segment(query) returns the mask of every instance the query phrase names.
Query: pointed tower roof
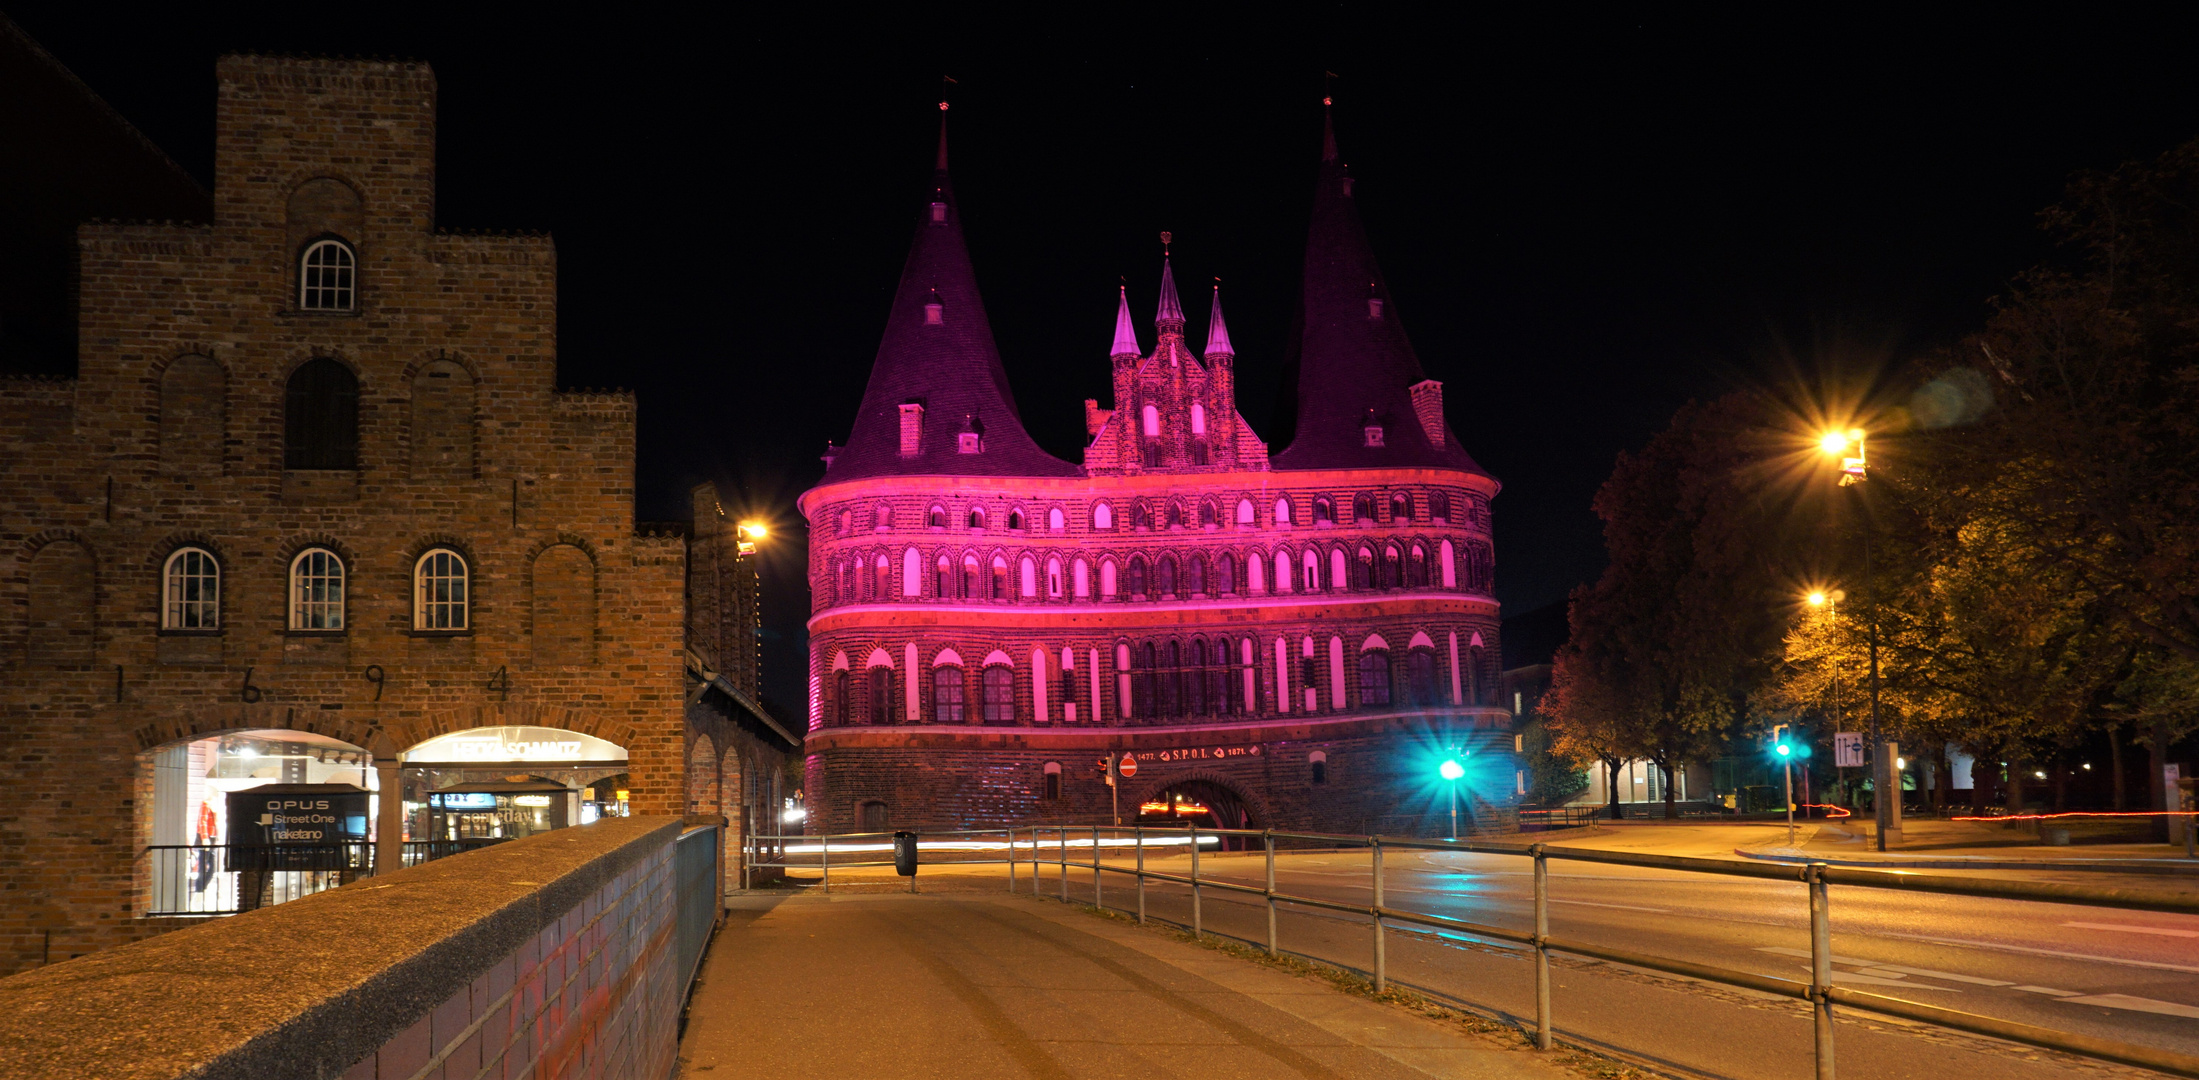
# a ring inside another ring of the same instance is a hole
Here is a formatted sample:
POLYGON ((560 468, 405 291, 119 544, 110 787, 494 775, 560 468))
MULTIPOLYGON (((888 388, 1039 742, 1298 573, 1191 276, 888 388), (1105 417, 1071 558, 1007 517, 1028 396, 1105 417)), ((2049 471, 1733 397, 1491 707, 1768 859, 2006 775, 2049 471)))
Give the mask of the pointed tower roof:
POLYGON ((1352 180, 1338 153, 1332 126, 1325 108, 1323 146, 1306 251, 1298 336, 1289 365, 1296 374, 1284 390, 1295 397, 1295 427, 1290 444, 1272 458, 1276 469, 1309 469, 1438 466, 1484 472, 1447 432, 1440 445, 1430 439, 1417 418, 1411 387, 1427 379, 1401 323, 1367 238, 1353 198, 1352 180), (1380 440, 1369 438, 1370 424, 1382 428, 1380 440))
POLYGON ((1126 287, 1120 287, 1118 314, 1110 357, 1137 357, 1143 356, 1127 301, 1126 287))
POLYGON ((1070 476, 1079 468, 1040 449, 1022 426, 978 290, 946 164, 945 118, 932 185, 918 215, 915 235, 848 444, 829 463, 826 483, 882 475, 1070 476), (921 404, 921 434, 913 453, 902 454, 903 405, 921 404), (960 453, 957 436, 960 430, 983 430, 982 451, 960 453))
POLYGON ((1234 351, 1225 322, 1219 296, 1218 281, 1214 287, 1210 319, 1210 327, 1207 345, 1203 352, 1203 356, 1234 356, 1234 351))
POLYGON ((1164 262, 1155 324, 1162 333, 1181 332, 1185 322, 1173 277, 1170 259, 1164 250, 1164 262))

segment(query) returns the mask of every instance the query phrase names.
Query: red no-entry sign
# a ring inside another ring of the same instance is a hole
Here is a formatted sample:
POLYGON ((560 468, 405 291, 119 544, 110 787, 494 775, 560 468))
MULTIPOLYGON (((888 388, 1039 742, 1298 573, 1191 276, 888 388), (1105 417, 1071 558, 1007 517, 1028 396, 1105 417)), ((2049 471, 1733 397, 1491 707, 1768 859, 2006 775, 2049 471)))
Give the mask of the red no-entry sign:
POLYGON ((1119 775, 1123 778, 1132 778, 1136 775, 1137 767, 1134 757, 1126 753, 1120 758, 1117 769, 1119 775))

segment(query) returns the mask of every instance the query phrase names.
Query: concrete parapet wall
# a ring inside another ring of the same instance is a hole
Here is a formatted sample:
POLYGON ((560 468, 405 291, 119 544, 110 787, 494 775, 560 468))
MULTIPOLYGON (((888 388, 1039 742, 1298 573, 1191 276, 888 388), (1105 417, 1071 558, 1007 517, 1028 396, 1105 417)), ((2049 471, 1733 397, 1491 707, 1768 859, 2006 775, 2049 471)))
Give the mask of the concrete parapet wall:
POLYGON ((12 1080, 222 1078, 245 1080, 404 1080, 540 1075, 662 1078, 671 1074, 685 974, 676 962, 673 848, 682 828, 677 818, 627 818, 561 830, 400 871, 268 909, 206 924, 0 980, 0 1074, 12 1080))

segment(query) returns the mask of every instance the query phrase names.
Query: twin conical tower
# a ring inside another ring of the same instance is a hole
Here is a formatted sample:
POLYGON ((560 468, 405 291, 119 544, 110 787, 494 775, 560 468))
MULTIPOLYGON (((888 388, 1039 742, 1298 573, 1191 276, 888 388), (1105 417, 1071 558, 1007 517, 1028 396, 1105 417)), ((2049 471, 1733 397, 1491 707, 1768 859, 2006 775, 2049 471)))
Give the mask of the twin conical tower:
MULTIPOLYGON (((934 177, 849 443, 828 453, 828 483, 876 475, 1047 476, 1185 469, 1195 471, 1269 469, 1267 447, 1237 413, 1234 397, 1234 352, 1215 287, 1204 351, 1194 354, 1184 342, 1185 320, 1170 259, 1165 254, 1155 324, 1159 340, 1150 355, 1141 347, 1125 289, 1120 293, 1112 346, 1115 400, 1110 411, 1086 401, 1088 446, 1082 468, 1042 451, 1023 428, 980 300, 950 184, 943 124, 934 177)), ((1353 180, 1337 152, 1332 125, 1326 116, 1295 336, 1287 362, 1286 401, 1297 419, 1291 444, 1271 458, 1278 470, 1434 467, 1481 471, 1447 429, 1440 384, 1426 379, 1367 241, 1353 195, 1353 180)))

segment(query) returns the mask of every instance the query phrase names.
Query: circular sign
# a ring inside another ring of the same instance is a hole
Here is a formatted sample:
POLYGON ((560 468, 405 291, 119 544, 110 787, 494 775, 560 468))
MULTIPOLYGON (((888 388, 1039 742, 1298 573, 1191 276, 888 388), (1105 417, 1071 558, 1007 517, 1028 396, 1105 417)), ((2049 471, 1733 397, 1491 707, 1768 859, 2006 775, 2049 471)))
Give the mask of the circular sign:
POLYGON ((1120 758, 1117 769, 1120 776, 1124 778, 1134 778, 1137 772, 1137 766, 1133 756, 1126 753, 1120 758))

